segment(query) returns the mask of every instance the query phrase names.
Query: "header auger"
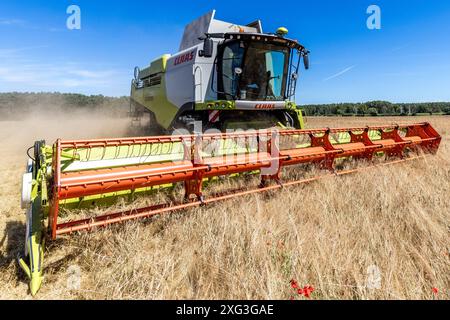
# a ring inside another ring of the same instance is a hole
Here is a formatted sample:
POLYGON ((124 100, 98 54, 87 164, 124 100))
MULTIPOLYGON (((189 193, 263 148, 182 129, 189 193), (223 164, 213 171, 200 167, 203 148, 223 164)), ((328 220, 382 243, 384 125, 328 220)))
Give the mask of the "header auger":
POLYGON ((109 225, 134 219, 147 217, 208 204, 248 194, 262 192, 314 181, 329 176, 348 174, 372 166, 393 164, 418 158, 428 153, 434 154, 438 149, 441 138, 429 123, 420 124, 330 129, 292 130, 266 130, 226 133, 67 141, 58 139, 51 148, 42 142, 35 142, 34 155, 24 179, 32 192, 25 192, 22 201, 27 210, 27 238, 24 258, 19 263, 30 279, 31 294, 36 294, 42 280, 44 244, 45 239, 53 240, 62 235, 109 225), (177 200, 119 212, 110 212, 99 216, 67 221, 59 215, 61 209, 97 205, 125 196, 133 196, 182 184, 184 189, 177 200), (220 193, 208 194, 205 185, 218 177, 244 173, 254 174, 258 173, 260 177, 258 184, 240 189, 224 190, 220 193), (291 166, 298 172, 304 169, 299 164, 315 164, 327 173, 311 177, 293 180, 283 174, 284 169, 291 166), (336 164, 342 159, 349 158, 364 160, 368 164, 359 168, 339 170, 336 164), (373 161, 382 158, 385 162, 373 161))

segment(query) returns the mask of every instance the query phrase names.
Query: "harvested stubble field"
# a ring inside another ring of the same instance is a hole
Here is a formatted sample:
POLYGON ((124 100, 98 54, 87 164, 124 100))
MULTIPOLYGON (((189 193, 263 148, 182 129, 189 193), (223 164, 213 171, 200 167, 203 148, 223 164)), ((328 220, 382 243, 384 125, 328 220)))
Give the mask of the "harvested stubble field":
MULTIPOLYGON (((430 121, 444 138, 438 155, 415 162, 369 170, 350 176, 328 179, 266 195, 250 196, 192 210, 66 237, 47 247, 45 279, 37 299, 276 299, 304 298, 294 294, 289 282, 293 278, 301 285, 312 285, 315 289, 311 299, 448 299, 450 284, 450 117, 439 117, 359 118, 308 118, 310 127, 330 127, 402 122, 430 121), (437 295, 432 292, 433 287, 440 289, 437 295)), ((17 122, 0 122, 0 178, 2 182, 0 189, 0 299, 29 298, 27 283, 14 258, 23 250, 25 218, 20 206, 20 184, 26 158, 25 151, 35 140, 45 138, 50 141, 59 136, 67 138, 120 136, 126 134, 127 121, 123 120, 103 120, 77 116, 66 119, 48 119, 40 122, 35 118, 17 122)))

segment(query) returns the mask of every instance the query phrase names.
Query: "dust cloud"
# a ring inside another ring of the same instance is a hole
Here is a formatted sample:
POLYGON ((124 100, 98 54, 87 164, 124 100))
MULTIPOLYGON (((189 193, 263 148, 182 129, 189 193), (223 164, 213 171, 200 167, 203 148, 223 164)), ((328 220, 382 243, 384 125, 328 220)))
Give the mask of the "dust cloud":
POLYGON ((130 122, 129 118, 123 117, 115 117, 104 113, 93 111, 75 111, 68 113, 62 113, 40 112, 25 114, 21 120, 14 120, 0 121, 0 150, 10 156, 24 155, 27 148, 33 145, 36 140, 45 140, 47 144, 52 145, 58 138, 65 139, 86 139, 105 138, 120 137, 129 135, 129 129, 130 122))

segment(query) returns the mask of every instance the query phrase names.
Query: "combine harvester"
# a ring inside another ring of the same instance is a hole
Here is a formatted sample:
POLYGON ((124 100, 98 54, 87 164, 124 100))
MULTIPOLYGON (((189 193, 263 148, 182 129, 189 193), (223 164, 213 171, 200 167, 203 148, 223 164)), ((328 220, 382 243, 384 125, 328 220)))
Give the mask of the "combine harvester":
POLYGON ((326 177, 348 174, 364 168, 397 163, 437 152, 441 138, 430 124, 390 125, 368 127, 309 129, 304 128, 302 111, 293 101, 299 70, 300 59, 308 68, 308 51, 296 41, 285 38, 287 30, 281 27, 276 34, 263 33, 261 23, 257 21, 246 26, 239 26, 216 20, 213 12, 187 25, 179 53, 173 56, 165 55, 151 63, 148 68, 140 70, 136 67, 131 93, 133 115, 138 118, 147 113, 153 126, 158 126, 164 132, 175 130, 178 134, 143 137, 68 141, 59 139, 50 147, 43 140, 35 143, 23 180, 22 205, 27 213, 27 224, 25 254, 18 262, 30 279, 30 291, 34 296, 40 287, 43 277, 44 240, 53 240, 63 235, 136 219, 187 209, 249 194, 263 192, 317 180, 326 177), (144 195, 164 189, 180 186, 184 187, 178 199, 119 212, 111 212, 72 221, 60 213, 69 208, 90 207, 113 203, 120 197, 134 198, 138 194, 144 195), (260 178, 255 185, 216 193, 208 192, 207 185, 221 176, 239 176, 248 174, 260 178), (314 164, 325 172, 317 176, 292 179, 285 169, 290 167, 299 172, 305 171, 303 164, 314 164), (341 170, 341 159, 359 159, 368 165, 341 170))

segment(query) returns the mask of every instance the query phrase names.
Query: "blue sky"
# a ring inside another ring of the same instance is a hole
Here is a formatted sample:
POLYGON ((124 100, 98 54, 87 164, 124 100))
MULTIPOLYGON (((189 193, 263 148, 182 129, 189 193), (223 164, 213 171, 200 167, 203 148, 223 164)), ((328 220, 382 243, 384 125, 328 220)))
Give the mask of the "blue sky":
POLYGON ((75 0, 41 1, 24 0, 20 1, 1 1, 0 9, 0 91, 54 91, 112 95, 128 95, 134 66, 144 66, 160 54, 176 52, 186 24, 212 9, 217 9, 216 19, 244 24, 261 18, 265 32, 274 32, 279 25, 289 28, 289 36, 298 40, 311 50, 311 70, 302 73, 297 94, 297 103, 355 102, 381 99, 396 102, 433 101, 450 101, 450 1, 400 0, 354 0, 328 1, 322 0, 248 1, 205 1, 201 0, 181 1, 115 1, 75 0), (371 3, 381 7, 381 30, 369 30, 366 25, 367 15, 366 10, 371 3), (81 9, 81 30, 66 29, 67 7, 76 3, 81 9))

